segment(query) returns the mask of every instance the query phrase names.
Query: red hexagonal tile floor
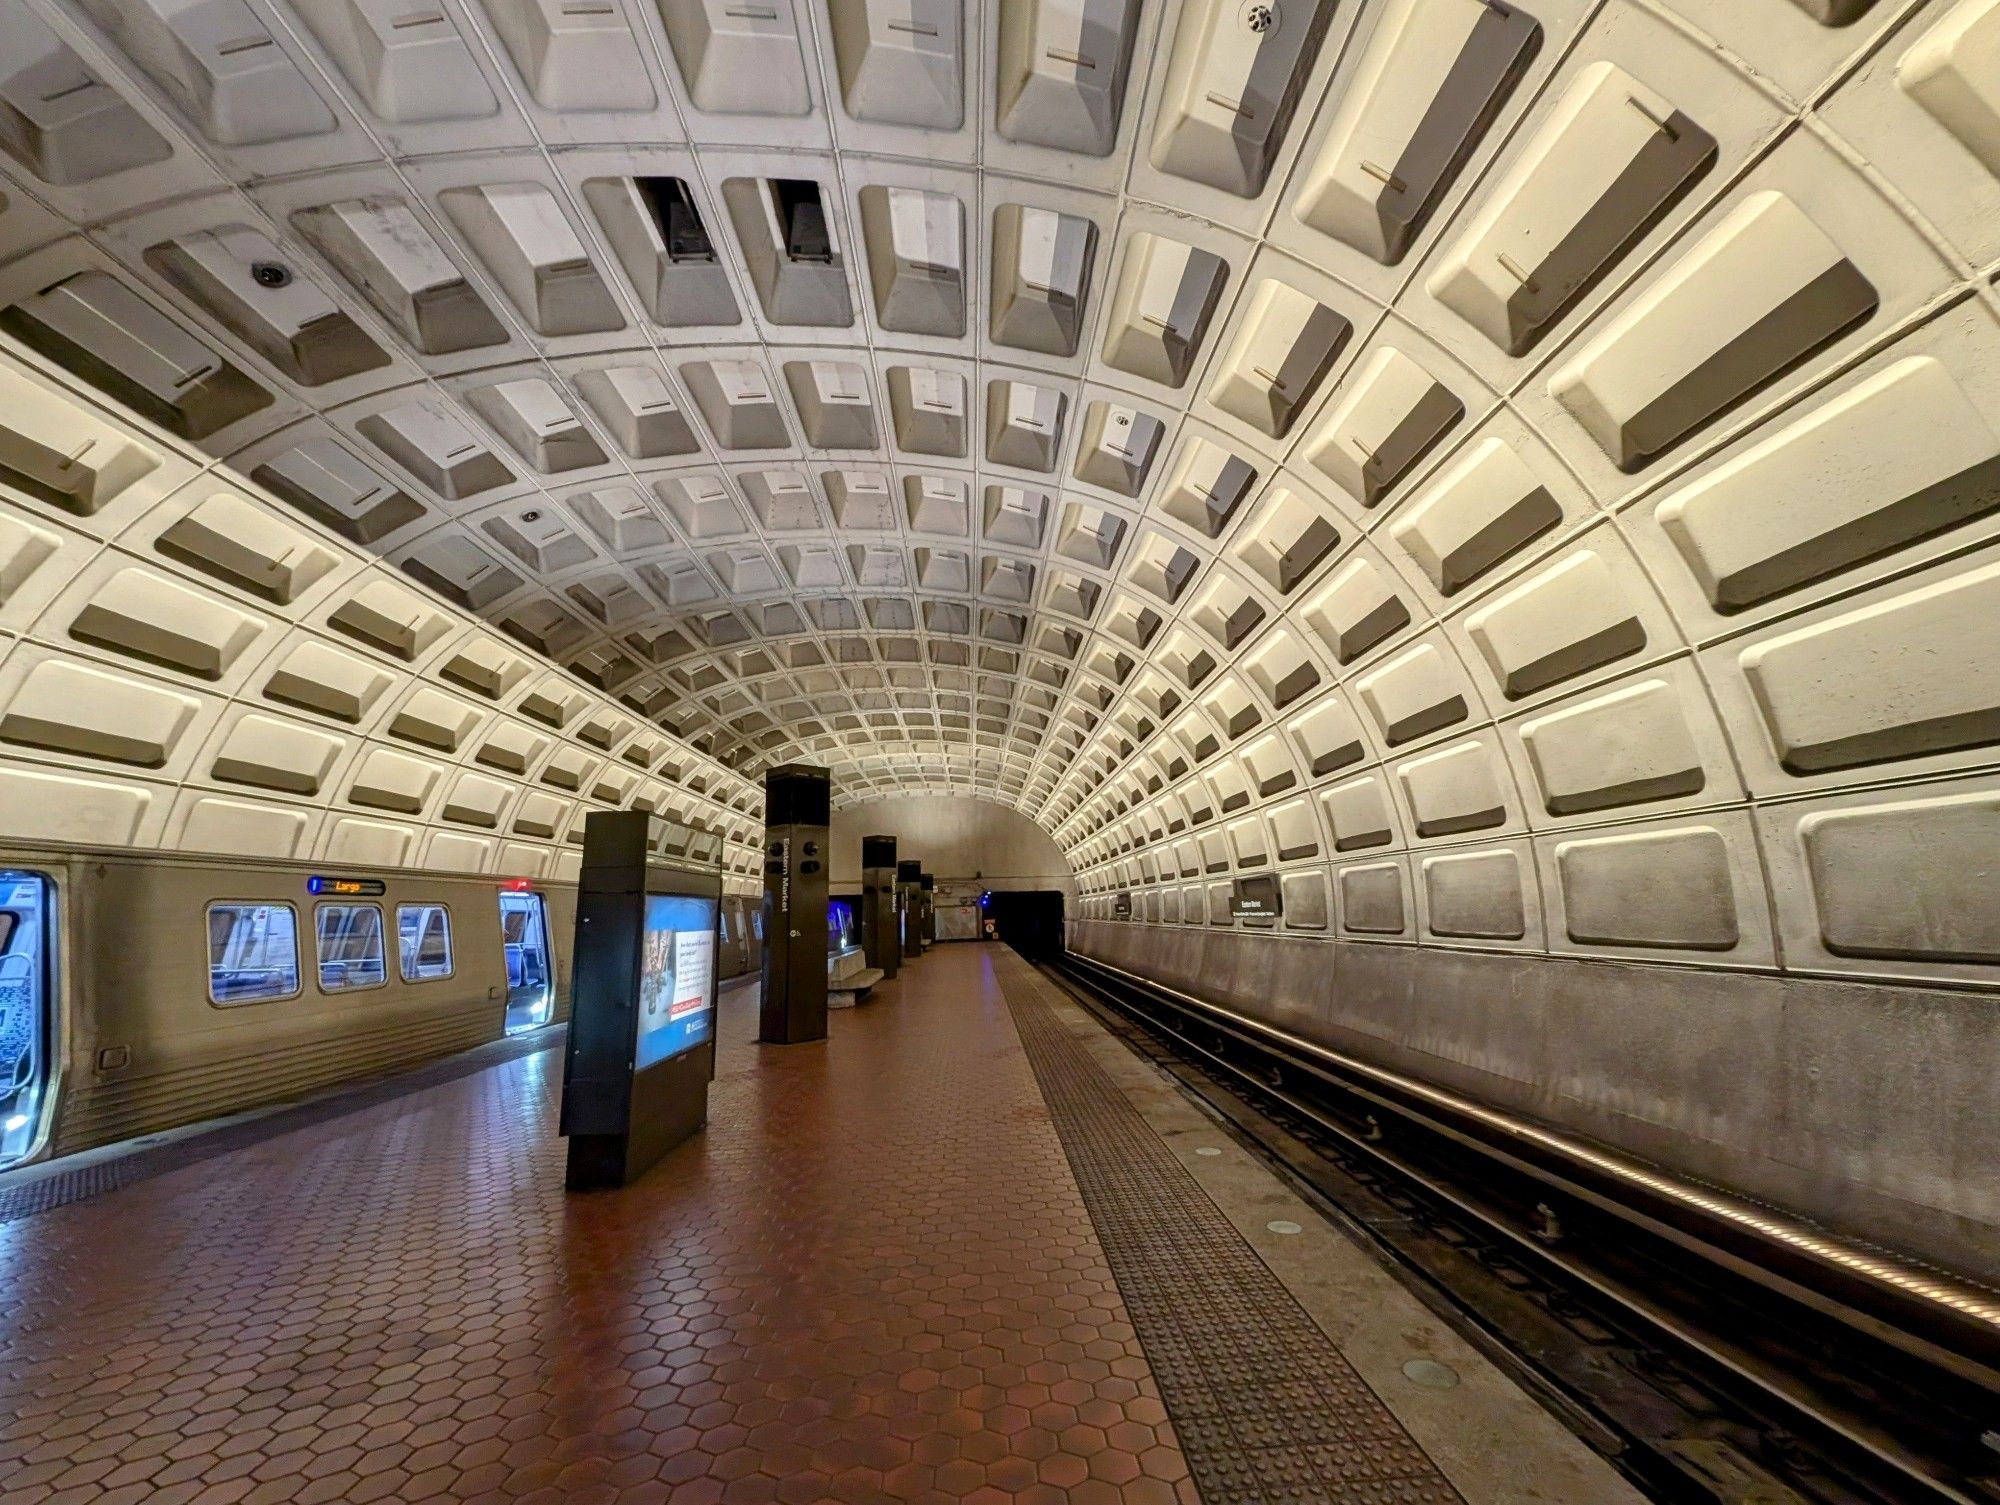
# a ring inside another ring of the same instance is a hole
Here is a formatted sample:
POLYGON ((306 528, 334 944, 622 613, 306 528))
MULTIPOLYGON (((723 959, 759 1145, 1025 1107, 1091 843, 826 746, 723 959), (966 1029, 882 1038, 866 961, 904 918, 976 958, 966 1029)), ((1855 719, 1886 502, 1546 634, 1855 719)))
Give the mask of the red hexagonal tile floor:
POLYGON ((754 989, 726 996, 710 1129, 626 1191, 566 1197, 555 1122, 562 1058, 547 1050, 0 1228, 0 1496, 7 1501, 226 1505, 463 1499, 547 1502, 1193 1501, 1187 1466, 992 974, 971 946, 941 948, 835 1024, 829 1042, 781 1049, 756 1046, 754 989))

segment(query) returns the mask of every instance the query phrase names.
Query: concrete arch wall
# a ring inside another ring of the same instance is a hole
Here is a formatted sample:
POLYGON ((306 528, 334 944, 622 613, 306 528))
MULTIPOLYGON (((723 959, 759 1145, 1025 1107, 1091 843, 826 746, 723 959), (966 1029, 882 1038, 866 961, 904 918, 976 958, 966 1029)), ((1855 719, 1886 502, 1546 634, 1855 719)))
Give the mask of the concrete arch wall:
MULTIPOLYGON (((429 602, 729 772, 792 759, 826 762, 849 792, 985 793, 1047 826, 1092 894, 1296 865, 1325 871, 1335 934, 1445 947, 1993 987, 2000 946, 1984 887, 2000 843, 2000 670, 1989 647, 2000 572, 2000 177, 1987 46, 1992 0, 1548 0, 1497 14, 1429 0, 1300 5, 1257 43, 1273 132, 1255 150, 1215 149, 1239 8, 1213 0, 1107 8, 1104 98, 1035 72, 994 4, 962 9, 928 67, 795 3, 725 65, 649 4, 619 0, 619 88, 534 45, 516 7, 455 0, 428 52, 338 0, 254 0, 268 66, 243 73, 156 0, 30 0, 7 13, 12 52, 87 81, 106 114, 39 117, 0 153, 0 326, 100 389, 73 394, 176 460, 102 505, 8 486, 29 530, 157 555, 144 507, 220 463, 240 495, 429 602), (820 187, 831 261, 775 257, 755 180, 772 164, 820 187), (715 250, 711 263, 654 255, 638 177, 683 183, 715 250), (743 68, 786 88, 738 93, 743 68)), ((0 751, 175 792, 85 799, 107 837, 496 862, 591 790, 480 791, 481 826, 421 837, 457 789, 448 728, 349 779, 366 716, 316 745, 336 784, 254 793, 340 807, 312 829, 207 799, 189 837, 182 788, 237 681, 201 670, 182 698, 118 711, 187 725, 122 762, 89 738, 38 742, 45 672, 0 751)), ((60 412, 20 403, 17 479, 74 448, 60 412)), ((34 641, 88 654, 65 619, 31 578, 8 608, 34 641)), ((743 818, 733 865, 755 872, 743 818)))
MULTIPOLYGON (((1397 1050, 1418 1033, 1399 999, 1437 1003, 1424 1037, 1446 1063, 1478 1053, 1487 971, 1553 996, 1579 977, 1637 978, 1607 1025, 1644 1039, 1648 999, 1728 993, 1761 1040, 1767 1089, 1809 1049, 1777 1024, 1824 985, 1853 1000, 1844 1058, 1942 1064, 1971 1049, 2000 981, 2000 173, 1999 0, 1300 0, 1252 45, 1234 0, 1092 5, 1091 69, 1038 71, 1059 6, 945 5, 921 58, 794 0, 754 36, 704 49, 690 5, 614 0, 586 53, 539 45, 528 5, 449 0, 413 96, 407 38, 342 0, 245 0, 257 67, 158 0, 25 0, 0 14, 28 129, 0 133, 0 632, 0 826, 8 835, 563 872, 580 810, 655 798, 726 833, 735 882, 755 885, 759 773, 773 762, 824 762, 844 802, 892 794, 997 800, 1053 833, 1101 939, 1126 892, 1147 938, 1249 959, 1326 948, 1397 1050), (817 185, 826 246, 780 255, 770 177, 817 185), (714 256, 670 258, 650 215, 671 177, 701 215, 714 256), (1288 895, 1275 929, 1233 923, 1225 886, 1270 871, 1288 895), (280 601, 291 538, 333 562, 280 601)), ((1606 1068, 1604 1089, 1711 1099, 1695 1039, 1670 1085, 1606 1068)), ((1992 1121, 1973 1084, 1952 1108, 1992 1121)))
POLYGON ((1004 889, 1053 889, 1074 895, 1075 881, 1059 848, 1043 829, 1018 811, 988 799, 909 795, 884 797, 835 809, 830 829, 833 882, 850 885, 860 883, 860 847, 863 836, 886 835, 897 837, 899 858, 919 860, 940 883, 976 883, 1004 889))
POLYGON ((423 585, 283 507, 257 484, 103 403, 11 345, 0 347, 0 404, 56 455, 83 451, 94 474, 64 507, 16 490, 0 494, 0 553, 7 582, 0 681, 0 834, 68 846, 149 848, 572 880, 585 816, 594 808, 648 807, 696 831, 694 844, 726 864, 734 888, 750 890, 761 828, 761 792, 587 683, 517 645, 423 585))

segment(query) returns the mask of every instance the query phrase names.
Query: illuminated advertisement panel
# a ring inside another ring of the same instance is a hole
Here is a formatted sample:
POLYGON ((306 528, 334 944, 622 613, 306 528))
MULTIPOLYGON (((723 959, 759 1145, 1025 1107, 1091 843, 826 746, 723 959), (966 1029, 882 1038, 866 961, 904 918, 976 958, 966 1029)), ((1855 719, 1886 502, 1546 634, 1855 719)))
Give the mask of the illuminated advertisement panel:
POLYGON ((713 899, 648 893, 645 904, 639 989, 639 1012, 634 1065, 641 1070, 696 1046, 711 1038, 715 995, 715 934, 718 905, 713 899))

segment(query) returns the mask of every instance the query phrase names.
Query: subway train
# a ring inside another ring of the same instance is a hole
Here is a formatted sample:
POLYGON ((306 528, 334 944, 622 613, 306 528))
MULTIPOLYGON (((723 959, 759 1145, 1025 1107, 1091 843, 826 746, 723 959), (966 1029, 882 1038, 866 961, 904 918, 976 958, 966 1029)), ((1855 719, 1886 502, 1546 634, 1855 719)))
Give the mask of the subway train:
MULTIPOLYGON (((333 874, 301 863, 111 850, 60 850, 10 843, 0 847, 0 1169, 300 1097, 357 1079, 386 1074, 567 1017, 575 884, 348 866, 333 874)), ((756 899, 725 894, 718 922, 718 974, 724 983, 760 968, 762 912, 756 899)))

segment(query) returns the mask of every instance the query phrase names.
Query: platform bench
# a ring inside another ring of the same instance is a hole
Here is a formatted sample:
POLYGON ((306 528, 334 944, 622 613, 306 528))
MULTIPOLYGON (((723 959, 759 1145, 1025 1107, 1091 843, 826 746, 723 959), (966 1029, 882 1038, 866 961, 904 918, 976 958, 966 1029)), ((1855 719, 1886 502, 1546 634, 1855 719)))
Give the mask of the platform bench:
POLYGON ((885 975, 884 970, 879 968, 867 968, 828 983, 828 1008, 854 1007, 885 975))

